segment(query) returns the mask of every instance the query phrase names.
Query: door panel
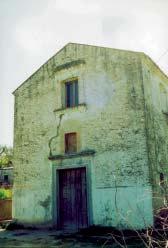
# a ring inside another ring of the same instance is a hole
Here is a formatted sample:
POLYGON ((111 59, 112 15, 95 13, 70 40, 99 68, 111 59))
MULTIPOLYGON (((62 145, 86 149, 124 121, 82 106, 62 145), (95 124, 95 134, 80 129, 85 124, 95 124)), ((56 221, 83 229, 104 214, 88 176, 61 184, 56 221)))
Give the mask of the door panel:
POLYGON ((86 169, 84 168, 79 168, 75 169, 59 170, 59 221, 61 229, 68 229, 73 230, 71 229, 77 230, 81 228, 84 228, 88 226, 87 206, 86 177, 86 169))

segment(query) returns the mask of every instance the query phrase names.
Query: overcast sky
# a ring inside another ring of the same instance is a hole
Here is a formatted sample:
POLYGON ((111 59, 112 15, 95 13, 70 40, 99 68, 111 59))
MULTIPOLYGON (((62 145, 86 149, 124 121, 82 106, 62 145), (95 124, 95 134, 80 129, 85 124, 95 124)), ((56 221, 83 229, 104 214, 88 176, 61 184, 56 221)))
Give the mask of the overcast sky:
POLYGON ((0 47, 0 52, 1 56, 0 63, 0 82, 1 86, 0 93, 0 144, 12 145, 13 141, 13 100, 12 91, 17 87, 40 66, 68 42, 76 42, 131 50, 142 51, 146 53, 161 67, 164 72, 168 74, 168 0, 0 0, 0 28, 1 32, 0 47))

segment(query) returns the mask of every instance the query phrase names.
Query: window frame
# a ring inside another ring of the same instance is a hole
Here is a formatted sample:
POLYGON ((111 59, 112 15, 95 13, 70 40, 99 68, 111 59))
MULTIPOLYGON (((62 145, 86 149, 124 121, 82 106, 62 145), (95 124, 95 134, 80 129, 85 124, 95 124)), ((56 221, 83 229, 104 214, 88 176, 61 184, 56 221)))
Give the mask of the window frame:
POLYGON ((77 132, 67 132, 69 133, 65 133, 64 136, 64 153, 68 155, 69 154, 74 154, 78 152, 78 139, 77 132), (71 134, 75 134, 76 144, 75 143, 76 147, 76 150, 71 152, 72 151, 68 151, 68 147, 67 142, 68 136, 73 135, 71 134))
POLYGON ((70 108, 77 107, 79 104, 79 82, 78 78, 74 77, 76 78, 67 79, 63 81, 63 90, 62 99, 63 107, 66 108, 70 108), (68 92, 67 88, 69 85, 69 99, 68 101, 67 94, 67 90, 68 92), (68 102, 69 100, 69 104, 68 102))

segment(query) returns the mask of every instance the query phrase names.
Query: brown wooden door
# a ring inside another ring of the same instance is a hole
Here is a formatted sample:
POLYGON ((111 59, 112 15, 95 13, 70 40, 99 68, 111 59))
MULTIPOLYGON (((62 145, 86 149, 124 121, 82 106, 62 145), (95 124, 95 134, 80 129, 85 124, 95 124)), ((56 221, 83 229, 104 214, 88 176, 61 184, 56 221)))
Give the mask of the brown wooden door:
POLYGON ((80 228, 84 228, 88 226, 87 206, 86 177, 86 169, 84 168, 78 168, 76 169, 72 169, 60 170, 59 173, 59 224, 61 229, 67 230, 79 230, 80 228))

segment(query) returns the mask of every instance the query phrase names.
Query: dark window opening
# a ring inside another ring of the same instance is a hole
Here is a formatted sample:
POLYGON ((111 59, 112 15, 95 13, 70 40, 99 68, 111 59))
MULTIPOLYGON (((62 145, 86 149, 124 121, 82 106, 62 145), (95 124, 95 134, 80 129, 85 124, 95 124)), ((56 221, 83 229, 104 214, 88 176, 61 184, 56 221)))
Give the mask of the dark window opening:
POLYGON ((73 107, 78 105, 78 82, 77 80, 73 80, 75 81, 66 82, 65 87, 65 106, 68 107, 73 107))
POLYGON ((8 175, 4 175, 4 182, 6 182, 7 184, 9 177, 8 179, 8 175))
POLYGON ((160 173, 160 186, 164 186, 164 174, 162 173, 160 173))
POLYGON ((77 151, 77 137, 76 133, 68 133, 66 134, 65 135, 65 153, 69 154, 74 153, 78 152, 77 151))

